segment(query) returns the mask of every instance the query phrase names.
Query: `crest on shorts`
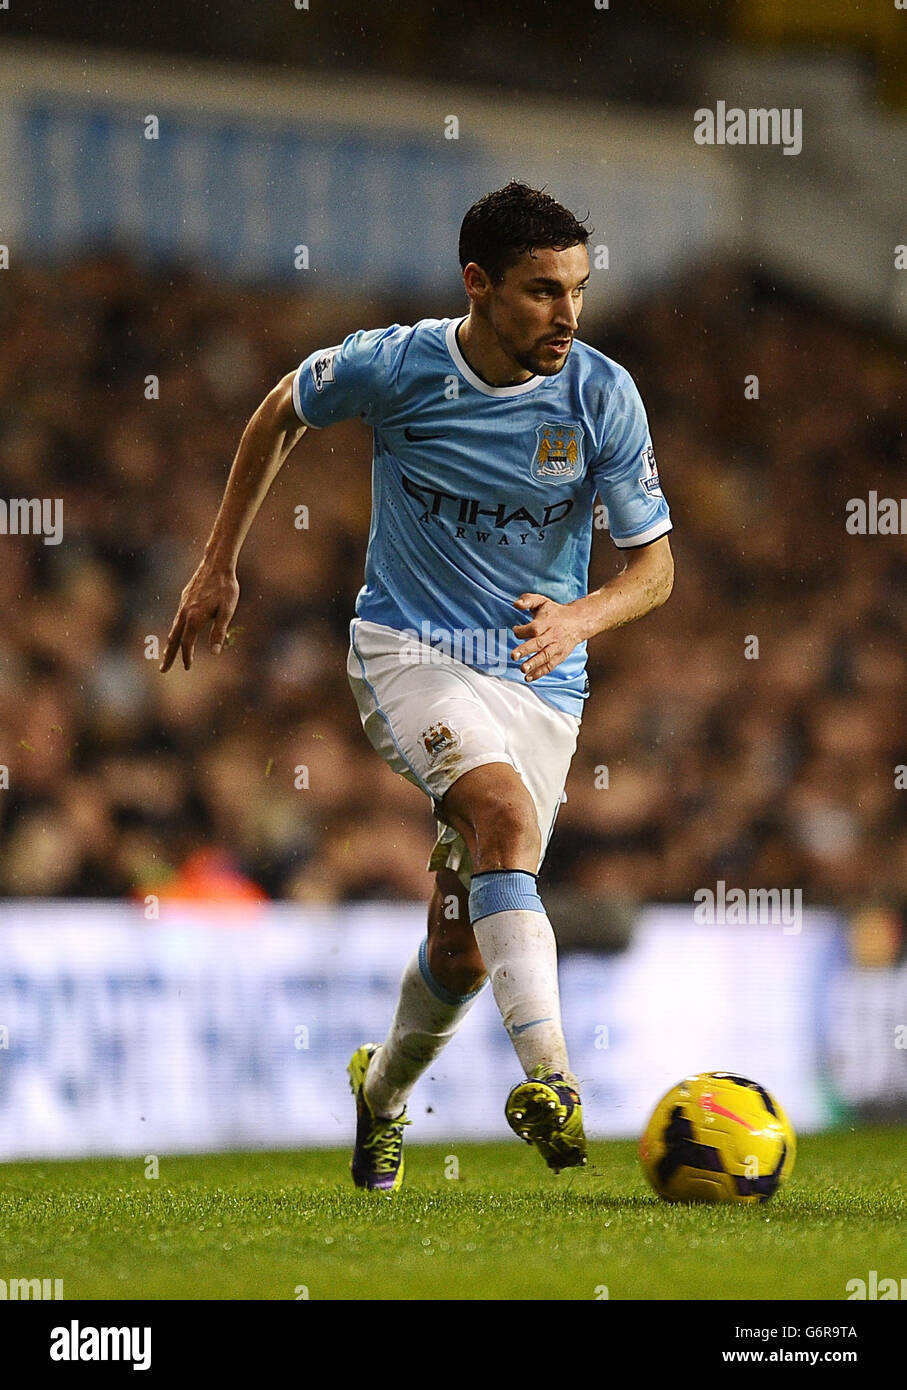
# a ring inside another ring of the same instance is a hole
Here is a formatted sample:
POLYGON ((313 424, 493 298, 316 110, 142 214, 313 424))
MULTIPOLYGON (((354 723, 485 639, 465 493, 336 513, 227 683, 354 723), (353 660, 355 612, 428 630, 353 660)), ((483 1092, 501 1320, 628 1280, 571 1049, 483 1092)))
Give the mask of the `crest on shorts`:
POLYGON ((579 476, 583 467, 583 445, 584 433, 582 427, 577 424, 543 422, 536 428, 537 444, 531 467, 532 476, 538 480, 553 483, 573 480, 579 476))
POLYGON ((460 746, 461 740, 460 734, 445 724, 440 723, 430 726, 424 730, 420 736, 424 748, 430 765, 434 764, 442 755, 460 746))

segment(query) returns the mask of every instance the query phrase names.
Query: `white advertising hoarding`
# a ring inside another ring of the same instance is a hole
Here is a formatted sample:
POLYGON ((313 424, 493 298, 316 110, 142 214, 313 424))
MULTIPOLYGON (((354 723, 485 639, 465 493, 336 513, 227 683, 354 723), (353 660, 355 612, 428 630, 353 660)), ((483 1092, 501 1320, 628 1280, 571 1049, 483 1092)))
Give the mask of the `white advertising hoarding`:
MULTIPOLYGON (((356 1045, 383 1037, 393 1011, 400 973, 424 933, 424 908, 406 904, 362 905, 329 910, 274 905, 238 915, 167 906, 160 921, 147 922, 137 906, 103 903, 9 904, 0 907, 0 1158, 177 1152, 270 1147, 346 1146, 355 1120, 344 1067, 356 1045)), ((798 1130, 819 1129, 833 1118, 820 1039, 829 974, 840 961, 840 926, 831 915, 805 913, 801 932, 787 935, 781 926, 695 926, 691 907, 643 910, 628 950, 616 955, 564 954, 561 963, 562 1006, 573 1068, 581 1078, 588 1131, 595 1136, 636 1136, 661 1092, 689 1072, 719 1069, 749 1074, 778 1095, 798 1130)), ((412 1141, 506 1137, 503 1102, 521 1071, 487 989, 458 1035, 418 1085, 410 1106, 412 1141)))

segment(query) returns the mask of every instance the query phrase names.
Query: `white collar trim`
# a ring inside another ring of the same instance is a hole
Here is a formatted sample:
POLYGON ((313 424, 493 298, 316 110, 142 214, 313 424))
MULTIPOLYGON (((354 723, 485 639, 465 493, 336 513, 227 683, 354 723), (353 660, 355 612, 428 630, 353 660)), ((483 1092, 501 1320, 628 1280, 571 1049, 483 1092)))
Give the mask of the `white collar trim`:
POLYGON ((519 396, 533 390, 546 379, 537 375, 531 377, 525 382, 507 386, 492 386, 482 380, 472 369, 466 361, 458 345, 456 335, 459 325, 464 322, 467 316, 449 321, 445 333, 446 346, 455 365, 467 382, 484 395, 502 398, 519 396))

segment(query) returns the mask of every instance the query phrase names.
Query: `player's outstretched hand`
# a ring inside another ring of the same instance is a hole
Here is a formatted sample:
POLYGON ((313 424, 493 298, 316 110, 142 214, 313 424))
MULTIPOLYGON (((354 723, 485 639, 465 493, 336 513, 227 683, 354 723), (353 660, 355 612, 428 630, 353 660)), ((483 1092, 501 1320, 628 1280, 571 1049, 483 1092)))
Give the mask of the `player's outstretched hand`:
POLYGON ((573 650, 581 638, 570 604, 563 605, 543 595, 528 593, 517 598, 514 606, 532 612, 532 619, 527 623, 514 625, 512 629, 520 644, 511 653, 512 660, 521 661, 528 656, 521 667, 525 678, 529 683, 556 668, 573 650))
POLYGON ((220 567, 214 568, 202 562, 182 592, 179 607, 168 637, 166 647, 160 668, 161 672, 168 672, 178 651, 181 652, 184 669, 190 670, 196 641, 200 632, 208 622, 212 622, 209 645, 211 651, 217 655, 222 647, 239 598, 239 586, 234 571, 220 567))

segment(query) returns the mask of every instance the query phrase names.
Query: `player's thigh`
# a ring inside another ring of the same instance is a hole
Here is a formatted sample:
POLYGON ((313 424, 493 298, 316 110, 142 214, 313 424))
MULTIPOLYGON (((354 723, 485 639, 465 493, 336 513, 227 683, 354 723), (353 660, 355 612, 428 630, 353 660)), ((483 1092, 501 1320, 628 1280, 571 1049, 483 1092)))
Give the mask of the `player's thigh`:
POLYGON ((514 681, 487 675, 458 663, 409 662, 407 635, 358 620, 352 624, 348 672, 367 737, 387 763, 431 796, 439 821, 439 835, 428 865, 430 871, 451 867, 466 884, 474 869, 504 867, 537 871, 553 826, 580 721, 545 704, 534 692, 514 681))
POLYGON ((459 663, 450 661, 435 664, 405 662, 406 635, 359 622, 353 625, 348 673, 365 733, 376 750, 393 769, 418 785, 438 805, 451 785, 473 769, 495 761, 508 762, 504 729, 490 716, 475 681, 490 679, 473 674, 459 663))
POLYGON ((463 836, 474 858, 481 857, 482 849, 492 845, 516 848, 538 856, 540 834, 536 806, 524 781, 511 763, 489 762, 467 772, 453 783, 440 802, 440 817, 463 836))

